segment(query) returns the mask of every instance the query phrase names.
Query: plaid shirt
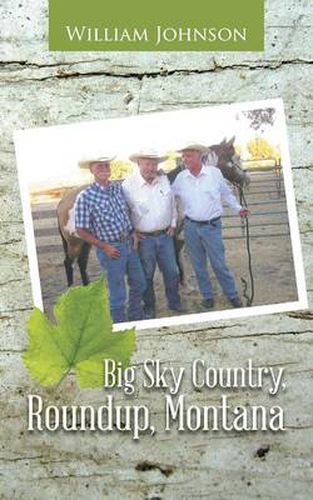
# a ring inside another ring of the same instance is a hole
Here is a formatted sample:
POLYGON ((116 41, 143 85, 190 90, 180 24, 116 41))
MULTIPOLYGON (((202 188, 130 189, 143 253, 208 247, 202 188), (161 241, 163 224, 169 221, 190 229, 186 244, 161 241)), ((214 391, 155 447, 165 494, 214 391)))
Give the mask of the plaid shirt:
POLYGON ((119 241, 121 237, 129 234, 132 230, 132 226, 126 201, 120 182, 112 182, 106 187, 102 186, 96 182, 81 192, 76 202, 75 209, 75 224, 76 228, 84 229, 90 232, 93 236, 102 241, 110 243, 119 241))

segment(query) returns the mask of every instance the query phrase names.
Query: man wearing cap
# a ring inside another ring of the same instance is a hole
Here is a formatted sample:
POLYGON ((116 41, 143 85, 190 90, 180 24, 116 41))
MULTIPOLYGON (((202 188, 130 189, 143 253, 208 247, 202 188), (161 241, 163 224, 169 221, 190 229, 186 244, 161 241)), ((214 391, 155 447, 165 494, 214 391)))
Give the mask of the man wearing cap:
POLYGON ((75 220, 76 232, 82 239, 95 246, 97 257, 107 276, 109 291, 111 313, 113 321, 117 323, 129 320, 139 320, 143 318, 142 303, 142 294, 146 286, 145 278, 137 251, 133 247, 132 233, 133 229, 127 205, 121 183, 117 181, 110 182, 111 169, 110 164, 113 158, 103 157, 80 162, 80 168, 89 168, 94 177, 94 183, 80 193, 75 206, 75 220), (127 318, 125 308, 127 300, 126 285, 126 277, 129 285, 128 316, 127 318))
POLYGON ((145 315, 146 319, 155 317, 156 300, 153 285, 153 279, 157 263, 163 277, 168 308, 177 312, 183 312, 179 292, 179 278, 173 242, 173 235, 175 231, 177 214, 176 213, 175 198, 166 175, 158 173, 158 164, 166 159, 151 151, 144 151, 130 156, 130 160, 138 164, 138 170, 123 182, 123 187, 131 212, 132 221, 139 241, 138 248, 146 279, 147 287, 143 295, 145 315))
POLYGON ((179 173, 172 186, 174 193, 180 198, 185 216, 184 225, 185 241, 197 279, 199 288, 203 298, 202 305, 208 309, 214 307, 213 291, 207 268, 207 258, 208 258, 224 293, 234 307, 241 307, 241 301, 238 295, 233 277, 225 261, 225 252, 222 237, 221 217, 223 212, 222 202, 225 201, 233 211, 243 217, 248 216, 248 211, 239 204, 223 177, 219 169, 213 166, 207 166, 202 163, 202 157, 207 150, 205 146, 198 144, 189 144, 180 150, 184 164, 186 168, 179 173))

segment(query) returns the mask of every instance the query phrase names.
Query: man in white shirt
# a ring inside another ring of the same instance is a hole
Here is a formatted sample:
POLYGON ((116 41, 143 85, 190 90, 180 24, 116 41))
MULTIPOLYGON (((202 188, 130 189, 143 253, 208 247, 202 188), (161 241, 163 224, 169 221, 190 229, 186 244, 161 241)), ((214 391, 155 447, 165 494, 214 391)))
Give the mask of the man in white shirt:
POLYGON ((178 312, 182 312, 181 300, 179 294, 179 277, 173 242, 173 236, 175 231, 177 215, 176 211, 175 198, 166 175, 158 175, 158 164, 165 159, 152 152, 141 152, 130 157, 131 161, 137 162, 138 167, 137 171, 125 180, 122 185, 131 213, 131 220, 139 238, 138 249, 147 282, 147 287, 143 297, 146 318, 154 318, 156 303, 153 285, 153 279, 157 263, 163 277, 166 296, 169 309, 178 312))
POLYGON ((219 169, 213 166, 202 165, 202 156, 208 150, 205 146, 197 144, 190 144, 181 150, 184 164, 186 168, 177 176, 172 186, 174 193, 180 198, 185 216, 184 224, 185 242, 197 279, 199 288, 203 298, 202 305, 208 309, 214 307, 213 291, 207 267, 207 257, 224 292, 234 307, 241 307, 242 305, 236 289, 234 279, 225 261, 225 252, 221 229, 221 217, 223 212, 222 201, 226 202, 234 212, 243 217, 248 215, 248 210, 240 206, 231 190, 224 179, 219 169))

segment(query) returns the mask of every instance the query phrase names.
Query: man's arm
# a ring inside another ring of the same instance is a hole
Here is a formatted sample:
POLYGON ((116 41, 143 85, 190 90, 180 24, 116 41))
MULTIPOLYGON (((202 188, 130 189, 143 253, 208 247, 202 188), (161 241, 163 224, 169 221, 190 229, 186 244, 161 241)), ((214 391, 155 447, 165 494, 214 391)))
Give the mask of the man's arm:
POLYGON ((220 176, 220 187, 222 199, 227 203, 234 213, 238 214, 242 217, 246 217, 249 213, 249 211, 245 208, 240 205, 237 200, 231 189, 227 184, 221 173, 222 172, 219 172, 220 176))
MULTIPOLYGON (((133 219, 134 213, 136 210, 136 208, 132 200, 131 191, 131 184, 130 177, 128 177, 121 183, 123 193, 125 197, 131 220, 133 219)), ((140 234, 140 232, 135 229, 134 228, 132 232, 133 244, 133 248, 138 251, 138 248, 139 242, 145 238, 144 236, 140 234)), ((137 212, 138 214, 138 209, 137 212)))
POLYGON ((170 190, 171 202, 171 212, 172 216, 170 226, 168 229, 167 233, 171 236, 173 236, 174 235, 177 224, 177 218, 178 214, 177 213, 177 209, 175 197, 172 187, 170 184, 169 180, 165 177, 168 189, 170 190))
POLYGON ((130 207, 131 203, 131 198, 129 188, 129 178, 127 178, 123 180, 121 184, 123 194, 127 202, 128 207, 130 207))
POLYGON ((120 254, 119 250, 112 245, 104 242, 96 238, 87 230, 83 228, 76 228, 76 231, 79 237, 90 244, 99 248, 105 252, 110 258, 117 258, 121 255, 120 254))
POLYGON ((181 173, 179 173, 176 177, 174 181, 171 185, 172 192, 173 192, 175 196, 179 196, 180 195, 181 187, 181 173))
POLYGON ((171 198, 172 210, 172 214, 171 227, 176 228, 177 224, 177 218, 178 216, 176 202, 175 196, 173 192, 171 192, 171 198))
POLYGON ((175 180, 172 184, 171 186, 174 197, 175 208, 176 212, 176 229, 178 233, 180 233, 182 229, 183 225, 182 224, 184 217, 184 210, 182 202, 181 195, 183 189, 182 184, 183 183, 182 178, 182 172, 177 175, 175 180))
POLYGON ((113 246, 98 239, 93 235, 90 229, 91 225, 91 219, 90 208, 88 203, 81 194, 77 200, 75 206, 75 225, 76 231, 79 237, 90 244, 96 246, 101 249, 111 258, 118 258, 120 255, 119 251, 113 246))

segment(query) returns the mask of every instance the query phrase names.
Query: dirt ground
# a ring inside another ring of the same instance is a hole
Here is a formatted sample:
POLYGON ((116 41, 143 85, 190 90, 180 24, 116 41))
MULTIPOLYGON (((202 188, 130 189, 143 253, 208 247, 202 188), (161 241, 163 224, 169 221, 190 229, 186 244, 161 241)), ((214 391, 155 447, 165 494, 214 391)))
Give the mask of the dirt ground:
MULTIPOLYGON (((297 293, 286 205, 283 189, 277 190, 277 183, 272 174, 254 174, 247 195, 248 202, 251 213, 249 220, 251 238, 250 242, 255 291, 253 305, 263 305, 297 301, 297 293)), ((34 225, 42 293, 45 310, 50 314, 58 296, 67 289, 65 273, 63 263, 64 256, 54 211, 58 200, 49 198, 33 205, 34 225)), ((248 282, 248 296, 250 291, 250 283, 246 240, 243 236, 240 218, 232 216, 226 209, 223 221, 223 232, 228 264, 235 277, 239 294, 246 306, 246 300, 243 295, 242 277, 248 282)), ((199 292, 195 275, 185 248, 181 251, 185 274, 185 282, 180 289, 183 305, 187 314, 204 312, 201 302, 202 298, 199 292)), ((157 270, 155 277, 155 288, 157 300, 157 318, 174 315, 167 309, 162 278, 157 270)), ((209 266, 215 297, 215 310, 228 309, 232 307, 222 292, 213 272, 209 266)), ((88 268, 91 281, 101 276, 101 270, 96 258, 94 250, 91 250, 88 268)), ((78 266, 75 264, 75 284, 81 284, 78 266)))

